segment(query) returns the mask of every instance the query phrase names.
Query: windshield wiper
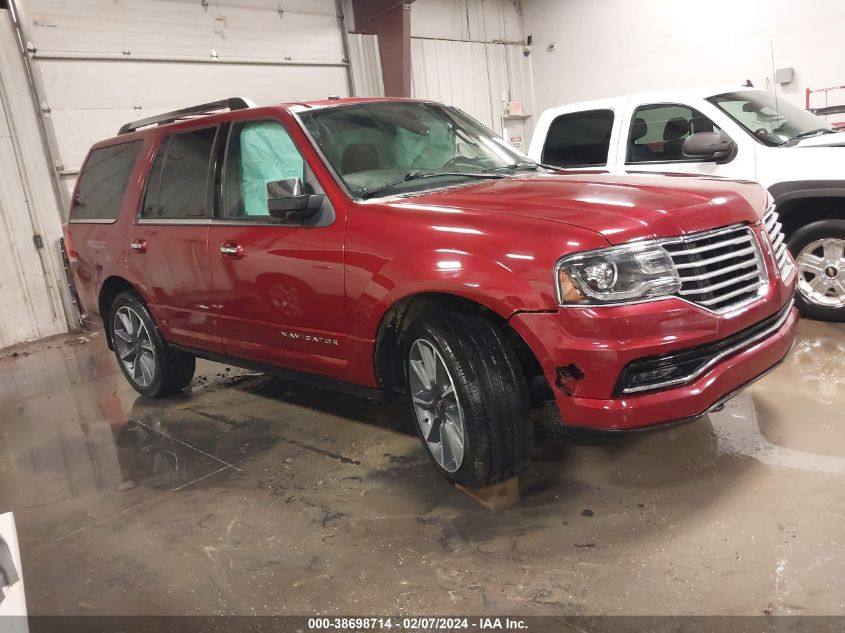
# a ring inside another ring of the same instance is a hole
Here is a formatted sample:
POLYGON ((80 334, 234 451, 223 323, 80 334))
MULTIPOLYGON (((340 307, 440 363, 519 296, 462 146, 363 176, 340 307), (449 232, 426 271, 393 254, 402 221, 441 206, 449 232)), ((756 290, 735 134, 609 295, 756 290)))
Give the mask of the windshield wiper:
POLYGON ((498 179, 504 177, 500 174, 477 172, 463 172, 457 171, 439 172, 431 170, 415 170, 408 173, 401 179, 390 182, 372 189, 361 192, 361 199, 368 199, 379 193, 407 182, 423 179, 443 176, 452 177, 463 177, 485 179, 498 179))
POLYGON ((829 128, 818 128, 816 129, 797 134, 788 138, 783 144, 792 141, 820 134, 835 133, 837 131, 829 128))

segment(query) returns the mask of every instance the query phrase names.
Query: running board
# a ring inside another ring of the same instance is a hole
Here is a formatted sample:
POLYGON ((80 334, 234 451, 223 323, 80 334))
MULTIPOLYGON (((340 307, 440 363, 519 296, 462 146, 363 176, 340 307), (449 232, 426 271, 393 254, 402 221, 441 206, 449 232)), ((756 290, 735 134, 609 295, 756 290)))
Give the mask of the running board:
POLYGON ((174 344, 169 344, 172 348, 210 361, 242 368, 266 374, 283 379, 340 392, 380 402, 390 402, 396 399, 397 393, 392 389, 382 387, 378 388, 357 385, 333 378, 316 375, 267 364, 238 358, 174 344))

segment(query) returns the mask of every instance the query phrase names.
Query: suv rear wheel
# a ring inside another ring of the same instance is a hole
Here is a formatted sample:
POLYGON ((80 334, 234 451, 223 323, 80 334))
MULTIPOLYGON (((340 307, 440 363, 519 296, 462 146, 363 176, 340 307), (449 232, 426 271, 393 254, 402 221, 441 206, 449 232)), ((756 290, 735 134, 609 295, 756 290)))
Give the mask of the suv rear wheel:
POLYGON ((529 423, 529 397, 521 367, 512 348, 500 329, 483 317, 448 311, 439 311, 421 319, 409 329, 405 347, 406 373, 413 415, 417 423, 417 431, 435 467, 451 482, 473 487, 490 485, 518 475, 530 461, 533 445, 533 425, 529 423))
POLYGON ((115 356, 124 375, 135 390, 145 396, 153 398, 165 397, 181 391, 191 382, 195 369, 195 358, 191 355, 172 349, 162 338, 146 305, 133 292, 126 292, 119 295, 112 304, 109 319, 115 356))
POLYGON ((803 316, 826 321, 845 321, 845 220, 825 220, 812 223, 800 228, 789 239, 789 249, 794 254, 798 270, 798 279, 797 304, 803 316))

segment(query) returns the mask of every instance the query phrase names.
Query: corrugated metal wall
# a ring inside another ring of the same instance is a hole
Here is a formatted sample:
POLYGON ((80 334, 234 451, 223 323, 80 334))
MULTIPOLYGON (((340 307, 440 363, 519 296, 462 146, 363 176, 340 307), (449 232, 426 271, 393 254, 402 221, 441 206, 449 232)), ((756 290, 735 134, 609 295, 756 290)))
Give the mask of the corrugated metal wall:
POLYGON ((415 97, 430 98, 454 105, 464 110, 495 131, 502 133, 502 119, 510 102, 520 100, 526 113, 531 114, 532 101, 530 60, 523 55, 523 47, 519 45, 467 42, 421 38, 412 38, 412 93, 415 97))
POLYGON ((521 42, 523 38, 522 10, 520 0, 416 0, 412 6, 411 37, 420 37, 451 40, 486 42, 521 42))
MULTIPOLYGON (((525 115, 532 115, 533 99, 531 57, 525 53, 520 3, 509 0, 417 0, 412 6, 412 95, 419 97, 435 99, 458 106, 497 132, 503 133, 503 117, 509 114, 509 105, 515 101, 520 102, 525 115)), ((526 133, 530 133, 530 117, 526 116, 526 133)))
POLYGON ((342 39, 334 0, 217 0, 203 4, 198 0, 17 0, 26 39, 32 44, 32 61, 48 123, 54 135, 54 151, 62 165, 63 182, 71 190, 83 157, 92 142, 115 134, 121 123, 197 103, 238 95, 247 97, 260 104, 349 94, 342 39))
POLYGON ((375 96, 380 97, 384 96, 384 90, 377 35, 350 33, 348 37, 350 53, 350 63, 352 72, 355 96, 375 96))
POLYGON ((487 45, 482 43, 416 38, 412 38, 411 45, 412 67, 412 94, 416 97, 433 99, 459 107, 490 127, 494 128, 494 115, 490 79, 485 70, 487 66, 487 45))
POLYGON ((67 323, 62 301, 62 269, 58 254, 58 240, 61 235, 60 217, 51 183, 50 165, 42 148, 35 114, 17 41, 8 11, 0 10, 0 307, 0 348, 66 331, 67 323), (34 235, 38 235, 43 247, 37 248, 34 235))

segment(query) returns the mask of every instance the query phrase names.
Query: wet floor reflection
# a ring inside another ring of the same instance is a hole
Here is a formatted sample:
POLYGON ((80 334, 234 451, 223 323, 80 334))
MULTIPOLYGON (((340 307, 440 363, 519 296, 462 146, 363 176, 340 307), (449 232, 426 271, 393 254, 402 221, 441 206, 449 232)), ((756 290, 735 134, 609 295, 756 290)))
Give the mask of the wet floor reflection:
POLYGON ((710 415, 719 450, 727 454, 746 456, 768 466, 834 474, 845 474, 845 340, 833 325, 802 321, 800 325, 801 333, 791 355, 784 364, 764 380, 727 403, 723 411, 710 415))
POLYGON ((717 450, 729 455, 747 456, 765 465, 814 472, 833 474, 845 474, 845 456, 826 455, 817 452, 803 451, 776 444, 768 440, 761 429, 757 410, 753 396, 749 393, 744 393, 727 403, 723 411, 709 416, 717 441, 717 450))
MULTIPOLYGON (((6 484, 0 487, 0 508, 17 509, 55 503, 107 491, 126 491, 140 484, 158 490, 171 490, 230 467, 227 463, 199 451, 169 435, 160 420, 153 415, 146 414, 137 419, 125 419, 116 424, 102 422, 79 425, 45 425, 36 431, 39 435, 26 443, 0 450, 0 473, 6 484)), ((17 440, 17 433, 7 433, 5 438, 17 440)))
MULTIPOLYGON (((845 391, 845 337, 823 336, 807 336, 799 339, 788 362, 796 379, 805 384, 809 391, 813 393, 818 400, 827 404, 840 403, 845 391)), ((840 406, 839 413, 845 418, 845 414, 840 406)))
POLYGON ((157 489, 173 489, 191 480, 186 462, 197 457, 195 451, 176 441, 165 433, 160 421, 150 416, 142 423, 131 419, 116 431, 115 442, 122 480, 119 489, 127 489, 141 483, 157 489))

